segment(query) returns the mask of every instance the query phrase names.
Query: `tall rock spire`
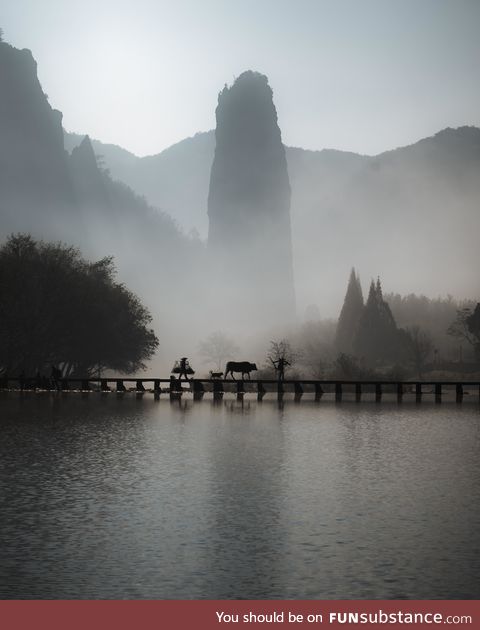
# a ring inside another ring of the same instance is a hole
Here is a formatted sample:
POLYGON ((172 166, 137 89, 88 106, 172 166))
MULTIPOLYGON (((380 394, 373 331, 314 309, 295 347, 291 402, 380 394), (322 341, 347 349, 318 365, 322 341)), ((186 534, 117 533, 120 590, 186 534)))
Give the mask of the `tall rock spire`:
POLYGON ((290 187, 285 152, 277 119, 277 115, 267 77, 256 72, 248 71, 238 77, 231 87, 226 87, 220 92, 216 112, 216 148, 211 173, 208 203, 209 235, 208 245, 211 256, 227 275, 221 279, 222 284, 232 287, 246 318, 252 314, 264 325, 292 322, 295 312, 290 217, 290 187))

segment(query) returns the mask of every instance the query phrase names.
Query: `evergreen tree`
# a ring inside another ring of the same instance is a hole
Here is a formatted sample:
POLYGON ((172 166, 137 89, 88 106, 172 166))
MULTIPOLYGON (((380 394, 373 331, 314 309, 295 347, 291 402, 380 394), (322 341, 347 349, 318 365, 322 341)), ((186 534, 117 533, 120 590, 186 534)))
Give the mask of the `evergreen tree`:
POLYGON ((353 340, 355 336, 358 324, 363 311, 364 305, 362 290, 359 278, 356 274, 354 268, 352 268, 346 293, 343 306, 341 310, 337 326, 335 341, 335 346, 339 353, 351 354, 353 349, 353 340))
POLYGON ((397 326, 389 306, 384 300, 380 281, 378 278, 376 283, 372 280, 367 301, 360 318, 353 342, 354 351, 356 355, 363 358, 370 363, 382 363, 394 361, 398 358, 402 333, 397 326))

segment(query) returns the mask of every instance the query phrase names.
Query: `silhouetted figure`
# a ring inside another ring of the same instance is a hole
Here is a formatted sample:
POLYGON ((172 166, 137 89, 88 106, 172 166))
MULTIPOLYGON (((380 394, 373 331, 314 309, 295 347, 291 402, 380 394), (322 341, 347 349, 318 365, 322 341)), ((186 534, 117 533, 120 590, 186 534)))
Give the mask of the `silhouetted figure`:
POLYGON ((189 380, 188 375, 192 375, 195 373, 190 365, 187 357, 183 357, 178 361, 176 361, 174 367, 172 371, 173 373, 178 374, 178 380, 179 382, 183 375, 188 382, 189 380))
POLYGON ((240 372, 242 375, 242 379, 243 381, 246 373, 250 381, 250 372, 258 370, 256 364, 247 361, 237 362, 232 361, 228 361, 226 365, 225 372, 225 381, 230 373, 233 380, 236 380, 234 376, 234 372, 240 372))
POLYGON ((274 367, 277 372, 279 381, 283 381, 284 379, 284 372, 286 367, 291 365, 284 357, 280 357, 277 361, 273 361, 273 363, 274 367))
POLYGON ((60 369, 59 369, 54 365, 52 365, 51 372, 51 380, 52 384, 57 390, 58 392, 60 389, 60 382, 62 377, 62 373, 60 369))

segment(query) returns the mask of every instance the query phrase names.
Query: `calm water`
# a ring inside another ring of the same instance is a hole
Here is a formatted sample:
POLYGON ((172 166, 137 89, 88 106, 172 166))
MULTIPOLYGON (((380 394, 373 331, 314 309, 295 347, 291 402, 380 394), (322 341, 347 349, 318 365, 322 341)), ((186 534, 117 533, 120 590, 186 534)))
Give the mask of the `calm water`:
POLYGON ((225 401, 215 407, 211 401, 178 403, 93 394, 88 397, 26 394, 0 397, 0 598, 480 598, 480 406, 473 402, 457 405, 374 403, 286 402, 281 410, 275 401, 225 401))

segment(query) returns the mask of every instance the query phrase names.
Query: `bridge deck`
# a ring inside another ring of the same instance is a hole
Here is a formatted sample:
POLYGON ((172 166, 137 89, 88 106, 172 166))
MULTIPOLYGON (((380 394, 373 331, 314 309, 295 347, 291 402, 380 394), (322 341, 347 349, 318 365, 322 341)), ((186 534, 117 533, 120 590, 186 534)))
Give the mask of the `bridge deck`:
POLYGON ((323 380, 301 379, 286 379, 282 381, 270 379, 229 379, 193 378, 181 381, 177 379, 149 377, 130 377, 107 376, 103 377, 65 378, 55 382, 44 378, 40 384, 33 378, 14 378, 6 377, 0 378, 0 389, 7 390, 11 389, 30 390, 56 389, 66 392, 87 392, 92 390, 92 385, 102 392, 112 392, 110 384, 114 384, 113 391, 120 393, 131 391, 141 393, 152 391, 157 397, 165 393, 177 397, 185 393, 193 393, 194 399, 201 399, 205 393, 212 393, 215 398, 220 398, 226 393, 236 393, 239 398, 248 393, 256 393, 259 400, 269 393, 275 393, 280 397, 287 393, 294 393, 297 400, 305 393, 314 393, 317 401, 325 394, 333 393, 337 401, 342 400, 343 395, 354 393, 357 401, 361 400, 363 394, 374 393, 377 401, 382 399, 383 394, 396 394, 399 401, 406 395, 413 394, 417 401, 421 401, 424 395, 433 394, 436 401, 440 402, 447 389, 454 392, 457 402, 462 402, 464 395, 473 389, 478 390, 478 398, 480 402, 480 381, 457 380, 453 381, 442 380, 436 381, 356 380, 334 379, 323 380), (135 386, 127 389, 131 383, 135 386), (166 383, 169 387, 161 388, 166 383))

